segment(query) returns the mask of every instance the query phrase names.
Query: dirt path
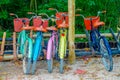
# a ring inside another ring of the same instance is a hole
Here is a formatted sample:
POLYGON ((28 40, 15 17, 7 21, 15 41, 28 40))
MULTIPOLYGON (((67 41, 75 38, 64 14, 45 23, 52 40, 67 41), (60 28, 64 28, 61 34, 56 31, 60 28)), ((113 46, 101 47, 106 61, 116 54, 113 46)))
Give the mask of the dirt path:
POLYGON ((0 62, 0 80, 120 80, 120 57, 115 57, 114 60, 114 67, 112 72, 107 72, 104 68, 104 67, 101 63, 101 59, 99 58, 90 58, 89 62, 84 61, 86 60, 81 59, 77 59, 76 63, 73 65, 68 65, 66 61, 66 63, 65 68, 64 66, 65 70, 64 74, 60 74, 59 71, 59 64, 55 63, 54 64, 54 68, 52 73, 48 73, 47 68, 47 66, 46 61, 39 61, 37 66, 37 70, 35 74, 36 75, 24 75, 22 71, 22 63, 20 64, 12 62, 0 62), (81 73, 82 71, 83 73, 83 74, 81 73))

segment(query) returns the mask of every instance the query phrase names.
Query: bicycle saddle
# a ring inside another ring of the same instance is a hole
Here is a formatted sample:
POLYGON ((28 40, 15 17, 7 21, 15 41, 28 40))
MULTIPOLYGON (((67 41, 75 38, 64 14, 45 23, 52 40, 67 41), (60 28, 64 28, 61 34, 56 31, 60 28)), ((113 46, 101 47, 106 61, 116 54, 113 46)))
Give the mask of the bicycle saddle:
POLYGON ((33 27, 28 25, 27 26, 20 28, 23 30, 33 30, 33 27))
POLYGON ((57 31, 57 28, 54 26, 50 26, 52 27, 47 27, 47 30, 52 31, 57 31))
POLYGON ((97 21, 92 25, 96 28, 98 28, 100 26, 104 26, 105 24, 105 23, 101 21, 97 21))
POLYGON ((65 23, 65 20, 63 23, 58 25, 58 28, 68 28, 68 24, 65 23))
POLYGON ((41 27, 34 27, 34 29, 32 30, 36 31, 47 32, 47 29, 43 28, 43 26, 39 26, 41 27))

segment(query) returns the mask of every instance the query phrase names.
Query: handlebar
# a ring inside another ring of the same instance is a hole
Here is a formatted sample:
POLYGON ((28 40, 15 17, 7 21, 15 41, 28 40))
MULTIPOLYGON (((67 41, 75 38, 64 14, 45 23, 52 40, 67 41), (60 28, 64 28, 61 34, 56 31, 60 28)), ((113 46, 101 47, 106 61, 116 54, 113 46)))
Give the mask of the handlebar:
MULTIPOLYGON (((107 12, 105 11, 98 11, 97 14, 97 16, 92 19, 94 19, 98 18, 100 14, 105 13, 107 12)), ((83 17, 83 19, 87 18, 83 15, 81 14, 77 14, 74 16, 79 16, 83 17)))
POLYGON ((16 16, 14 17, 18 18, 18 15, 13 13, 8 14, 11 16, 16 16))
POLYGON ((49 20, 51 18, 45 13, 41 13, 38 15, 45 16, 48 18, 44 20, 49 20))
MULTIPOLYGON (((33 12, 29 12, 26 14, 31 14, 36 16, 33 16, 28 20, 30 21, 35 17, 37 16, 37 14, 33 12)), ((13 13, 8 14, 11 16, 15 16, 18 20, 19 19, 18 15, 13 13)))
MULTIPOLYGON (((55 8, 50 8, 47 10, 54 10, 58 13, 60 12, 55 8)), ((67 16, 69 15, 62 13, 64 14, 60 14, 63 16, 67 16)))
POLYGON ((58 14, 58 10, 54 8, 50 8, 47 10, 55 10, 58 14))
POLYGON ((47 17, 46 21, 47 20, 50 20, 55 21, 60 19, 58 18, 57 18, 53 15, 50 16, 52 17, 49 16, 45 13, 41 13, 38 15, 41 15, 42 17, 42 15, 47 17))
MULTIPOLYGON (((56 16, 55 20, 59 20, 62 19, 62 16, 64 17, 68 16, 68 14, 63 13, 59 15, 62 15, 60 18, 57 18, 56 16)), ((47 10, 55 10, 57 14, 58 13, 60 12, 55 8, 50 8, 47 10)))
POLYGON ((29 19, 30 21, 34 18, 37 17, 37 14, 33 12, 27 12, 27 14, 35 15, 33 16, 29 19))

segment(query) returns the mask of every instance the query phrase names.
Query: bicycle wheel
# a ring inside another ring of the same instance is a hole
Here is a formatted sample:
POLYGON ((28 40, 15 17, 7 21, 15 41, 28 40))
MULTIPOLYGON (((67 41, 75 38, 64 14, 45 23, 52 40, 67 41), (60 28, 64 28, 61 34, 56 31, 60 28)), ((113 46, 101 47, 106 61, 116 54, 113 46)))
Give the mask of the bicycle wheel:
POLYGON ((31 61, 30 54, 32 54, 32 53, 31 49, 32 51, 32 47, 31 47, 29 42, 28 41, 27 39, 24 46, 24 50, 23 61, 23 70, 25 74, 29 74, 30 73, 31 61))
POLYGON ((102 37, 100 40, 99 45, 100 43, 100 52, 102 55, 102 61, 104 65, 104 67, 105 67, 107 71, 112 71, 113 67, 113 61, 112 56, 111 49, 107 40, 105 37, 102 37))

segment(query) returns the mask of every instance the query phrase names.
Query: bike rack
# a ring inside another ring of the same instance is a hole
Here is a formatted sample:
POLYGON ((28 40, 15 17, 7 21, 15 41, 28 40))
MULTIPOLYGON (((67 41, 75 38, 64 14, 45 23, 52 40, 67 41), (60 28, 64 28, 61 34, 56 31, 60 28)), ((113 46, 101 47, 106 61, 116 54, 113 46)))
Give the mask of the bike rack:
POLYGON ((4 32, 3 35, 2 39, 0 40, 2 40, 0 54, 0 61, 7 60, 14 60, 14 61, 18 60, 19 57, 21 57, 21 55, 17 55, 16 50, 16 32, 13 32, 13 37, 8 39, 6 37, 6 32, 4 32), (13 51, 11 50, 7 51, 6 49, 5 51, 5 45, 13 45, 13 51), (12 41, 12 44, 6 44, 6 41, 12 41), (7 53, 7 54, 6 55, 6 53, 7 53), (11 55, 11 53, 12 53, 12 54, 11 55), (9 55, 8 56, 8 54, 9 54, 9 55))
POLYGON ((118 32, 116 35, 112 29, 111 27, 110 29, 109 29, 111 34, 113 37, 113 38, 117 44, 117 47, 114 49, 112 49, 113 54, 120 54, 120 40, 119 42, 118 37, 120 37, 120 33, 118 32))

